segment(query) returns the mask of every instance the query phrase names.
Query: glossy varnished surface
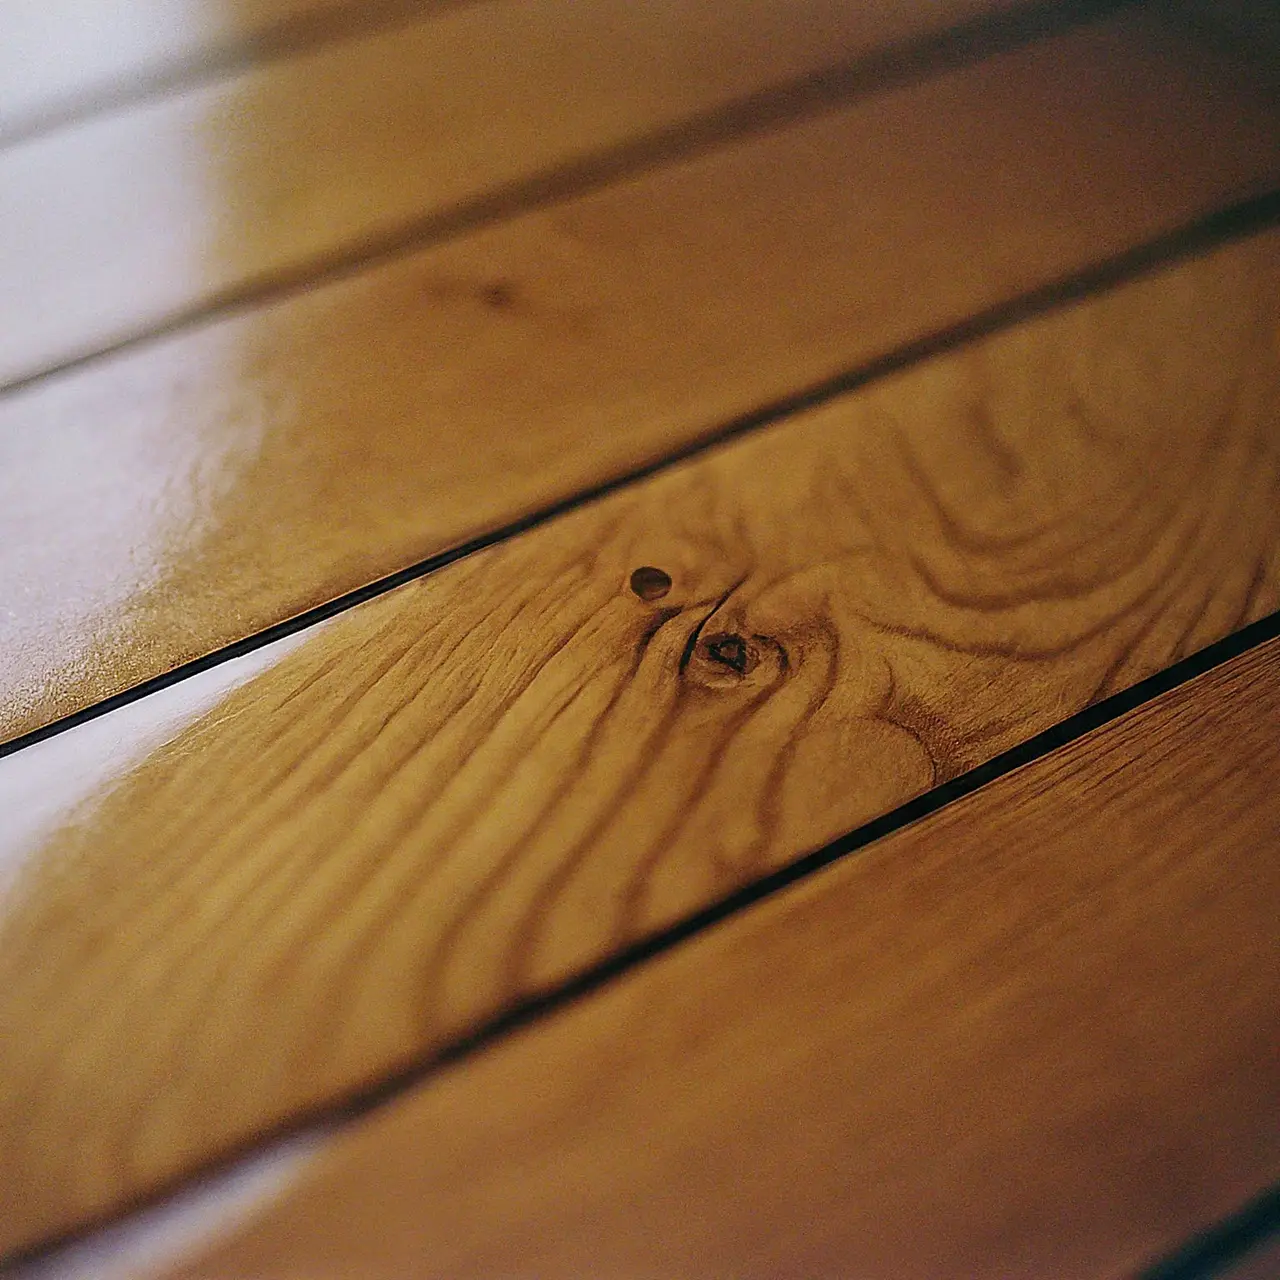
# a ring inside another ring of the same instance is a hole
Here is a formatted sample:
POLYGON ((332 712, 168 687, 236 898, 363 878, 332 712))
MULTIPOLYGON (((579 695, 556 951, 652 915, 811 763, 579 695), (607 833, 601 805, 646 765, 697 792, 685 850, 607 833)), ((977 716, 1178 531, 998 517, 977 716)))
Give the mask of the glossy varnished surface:
POLYGON ((823 67, 883 42, 992 6, 990 0, 956 0, 922 9, 907 0, 871 7, 826 0, 581 0, 479 0, 469 4, 426 5, 420 20, 339 41, 87 120, 0 150, 0 330, 0 385, 128 338, 266 278, 290 274, 518 180, 823 67))
POLYGON ((339 1277, 674 1276, 1074 1277, 1101 1280, 1126 1275, 1236 1208, 1280 1173, 1280 977, 1274 928, 1279 906, 1280 645, 1273 641, 753 909, 431 1082, 342 1140, 293 1195, 242 1237, 181 1274, 185 1280, 326 1280, 339 1277))
MULTIPOLYGON (((925 364, 603 500, 335 619, 183 729, 168 701, 199 689, 193 680, 127 711, 165 718, 167 745, 125 756, 112 779, 8 857, 26 859, 0 934, 0 1034, 13 1048, 0 1064, 3 1244, 13 1246, 97 1212, 268 1126, 377 1078, 531 993, 1280 606, 1280 343, 1280 235, 1243 242, 925 364)), ((20 766, 57 778, 110 716, 0 761, 0 787, 20 766)))
POLYGON ((886 93, 359 274, 357 278, 151 345, 0 400, 0 584, 11 607, 0 614, 0 737, 34 727, 683 444, 732 417, 1271 185, 1280 173, 1278 109, 1232 67, 1140 12, 886 93))

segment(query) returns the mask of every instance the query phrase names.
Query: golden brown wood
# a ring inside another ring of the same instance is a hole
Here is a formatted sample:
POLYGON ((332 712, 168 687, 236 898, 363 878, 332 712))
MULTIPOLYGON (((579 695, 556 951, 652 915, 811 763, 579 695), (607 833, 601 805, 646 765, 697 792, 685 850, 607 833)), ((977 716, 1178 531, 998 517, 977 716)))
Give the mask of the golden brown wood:
POLYGON ((729 418, 1275 183, 1280 172, 1280 118, 1233 68, 1140 13, 888 94, 367 272, 358 278, 124 356, 0 401, 0 736, 31 728, 697 438, 729 418))
POLYGON ((1214 1222, 1280 1175, 1280 957, 1274 924, 1280 911, 1280 642, 1273 641, 749 911, 423 1086, 341 1140, 284 1203, 182 1275, 185 1280, 325 1280, 338 1277, 930 1276, 1111 1278, 1125 1275, 1214 1222))
POLYGON ((545 169, 829 65, 860 51, 1010 0, 947 0, 924 9, 909 0, 871 7, 824 0, 587 0, 493 0, 442 9, 430 5, 421 21, 333 44, 130 109, 108 113, 0 152, 0 331, 0 385, 129 336, 256 280, 292 270, 545 169))
MULTIPOLYGON (((11 1246, 103 1209, 297 1109, 317 1104, 438 1046, 479 1020, 1280 605, 1280 232, 1226 249, 895 377, 641 484, 335 619, 134 768, 126 755, 86 806, 29 853, 0 934, 0 1241, 11 1246), (638 567, 660 568, 673 582, 663 597, 645 601, 630 585, 638 567)), ((87 731, 111 727, 110 716, 0 761, 15 813, 34 802, 29 783, 78 769, 87 731)), ((160 725, 190 682, 128 709, 160 725)))
POLYGON ((139 93, 155 91, 187 77, 198 76, 212 63, 249 58, 287 43, 321 38, 326 30, 376 18, 397 8, 386 0, 194 0, 3 0, 0 22, 0 146, 139 93))

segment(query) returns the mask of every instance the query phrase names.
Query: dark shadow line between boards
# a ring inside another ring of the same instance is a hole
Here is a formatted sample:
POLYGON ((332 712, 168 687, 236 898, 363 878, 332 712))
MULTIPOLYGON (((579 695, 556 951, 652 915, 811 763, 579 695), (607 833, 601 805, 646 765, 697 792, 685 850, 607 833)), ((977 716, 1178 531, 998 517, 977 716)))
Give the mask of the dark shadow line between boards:
MULTIPOLYGON (((1123 690, 1085 708, 998 755, 676 922, 630 945, 564 981, 521 1000, 440 1048, 385 1073, 380 1079, 313 1107, 304 1108, 195 1164, 182 1173, 64 1231, 0 1257, 0 1269, 34 1263, 184 1189, 190 1189, 268 1146, 320 1126, 335 1127, 357 1121, 438 1073, 480 1053, 508 1037, 595 994, 610 983, 739 914, 905 828, 915 824, 1004 777, 1047 756, 1280 635, 1279 610, 1123 690)), ((1198 1235, 1177 1253, 1138 1275, 1135 1280, 1205 1280, 1280 1226, 1280 1205, 1265 1197, 1254 1208, 1198 1235)))
POLYGON ((482 228, 590 195, 616 183, 634 179, 720 148, 831 113, 879 93, 916 84, 1106 18, 1123 9, 1148 5, 1152 0, 1053 0, 985 15, 946 30, 898 42, 753 93, 618 144, 577 156, 529 177, 521 177, 385 232, 211 293, 195 305, 158 316, 145 325, 12 377, 0 386, 2 398, 178 334, 336 282, 482 228))
POLYGON ((1280 1235, 1280 1183, 1276 1183, 1235 1212, 1197 1233, 1182 1246, 1136 1273, 1133 1280, 1211 1280, 1215 1277, 1231 1280, 1228 1269, 1248 1260, 1251 1254, 1280 1235))
POLYGON ((493 547, 744 436, 772 426, 889 375, 1171 265, 1280 224, 1280 188, 1225 208, 1112 257, 931 333, 806 388, 774 400, 701 435, 684 446, 327 601, 15 737, 0 744, 0 759, 74 728, 218 666, 247 655, 488 548, 493 547))

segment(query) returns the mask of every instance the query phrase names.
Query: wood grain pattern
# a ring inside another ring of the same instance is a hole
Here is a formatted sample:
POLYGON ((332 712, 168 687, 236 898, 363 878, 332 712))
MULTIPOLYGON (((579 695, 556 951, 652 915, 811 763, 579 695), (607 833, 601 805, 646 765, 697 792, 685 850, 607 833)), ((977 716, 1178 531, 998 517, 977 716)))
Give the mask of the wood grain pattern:
POLYGON ((428 11, 415 23, 326 46, 166 98, 106 114, 0 152, 0 324, 7 336, 0 355, 0 385, 136 334, 255 281, 325 259, 343 246, 384 235, 497 187, 838 62, 844 57, 994 5, 1002 0, 942 0, 923 9, 907 0, 867 8, 828 0, 584 0, 495 0, 428 11))
POLYGON ((14 604, 0 611, 0 738, 30 729, 694 440, 728 419, 1276 183, 1280 171, 1280 110, 1233 68, 1143 13, 1136 14, 887 94, 363 273, 358 278, 124 355, 0 401, 0 597, 14 604))
MULTIPOLYGON (((131 763, 29 857, 0 931, 0 1088, 0 1242, 10 1247, 103 1208, 266 1126, 428 1052, 491 1014, 1280 605, 1280 233, 1236 245, 889 379, 645 482, 339 617, 134 768, 131 763), (673 578, 667 595, 643 601, 628 586, 634 568, 648 564, 673 578)), ((80 729, 28 748, 54 777, 76 762, 80 729)), ((164 715, 166 693, 129 710, 164 715)))
POLYGON ((326 1280, 331 1277, 663 1276, 1104 1277, 1127 1275, 1228 1213, 1280 1175, 1280 955, 1274 926, 1280 909, 1280 642, 1273 641, 745 913, 420 1088, 336 1143, 292 1195, 239 1238, 179 1272, 184 1280, 326 1280))
POLYGON ((325 31, 343 27, 342 18, 368 22, 399 7, 384 0, 186 0, 4 0, 0 49, 0 146, 148 91, 155 92, 220 63, 244 59, 288 45, 322 37, 325 31))

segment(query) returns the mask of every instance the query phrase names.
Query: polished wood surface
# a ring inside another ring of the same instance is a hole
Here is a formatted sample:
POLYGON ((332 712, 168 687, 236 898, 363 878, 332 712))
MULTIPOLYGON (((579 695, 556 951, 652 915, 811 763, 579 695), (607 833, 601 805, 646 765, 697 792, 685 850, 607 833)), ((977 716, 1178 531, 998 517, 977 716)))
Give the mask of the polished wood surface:
POLYGON ((291 1195, 238 1238, 180 1273, 185 1280, 290 1280, 362 1277, 918 1276, 1111 1278, 1127 1275, 1240 1205, 1280 1173, 1280 968, 1275 925, 1280 908, 1280 643, 1274 640, 723 924, 438 1077, 341 1138, 291 1195))
POLYGON ((257 282, 324 262, 345 247, 399 232, 414 222, 587 153, 599 151, 897 39, 992 6, 994 0, 952 0, 922 8, 910 0, 875 6, 848 5, 839 0, 645 0, 491 0, 443 7, 428 4, 420 21, 341 41, 124 109, 0 150, 0 270, 1 386, 146 331, 257 282))
MULTIPOLYGON (((171 1248, 288 1177, 331 1120, 435 1076, 332 1148, 294 1198, 196 1269, 203 1276, 599 1274, 1115 1275, 1182 1244, 1277 1178, 1276 736, 1280 642, 1272 642, 1093 735, 1016 773, 761 905, 761 879, 915 798, 932 811, 959 793, 939 784, 1280 606, 1280 233, 1274 227, 1280 136, 1274 13, 1247 3, 965 0, 880 5, 509 0, 0 0, 0 642, 0 1256, 117 1218, 151 1195, 171 1248), (498 544, 362 606, 343 594, 476 536, 498 544), (668 955, 627 949, 710 905, 730 918, 668 955), (224 646, 329 600, 338 616, 235 658, 224 646), (96 719, 94 703, 202 654, 215 664, 96 719), (16 735, 83 709, 91 718, 44 742, 16 735), (204 1188, 191 1175, 238 1150, 250 1157, 204 1188), (567 1008, 559 983, 585 973, 598 994, 567 1008), (442 1067, 478 1027, 489 1049, 442 1067)), ((161 1255, 144 1225, 128 1258, 101 1235, 47 1259, 39 1280, 138 1279, 161 1255)))
POLYGON ((0 585, 10 608, 0 610, 0 737, 12 737, 697 439, 727 420, 1274 184, 1280 174, 1280 107, 1225 62, 1149 14, 1136 13, 892 91, 361 273, 358 277, 191 332, 0 399, 0 585))
MULTIPOLYGON (((100 1212, 226 1147, 438 1048, 480 1020, 1280 606, 1280 232, 1227 247, 896 375, 602 500, 334 619, 136 764, 131 756, 28 850, 0 932, 0 1147, 0 1243, 11 1247, 100 1212)), ((89 724, 0 761, 0 787, 21 763, 52 779, 75 767, 89 724)), ((192 680, 127 710, 161 717, 192 680)))

